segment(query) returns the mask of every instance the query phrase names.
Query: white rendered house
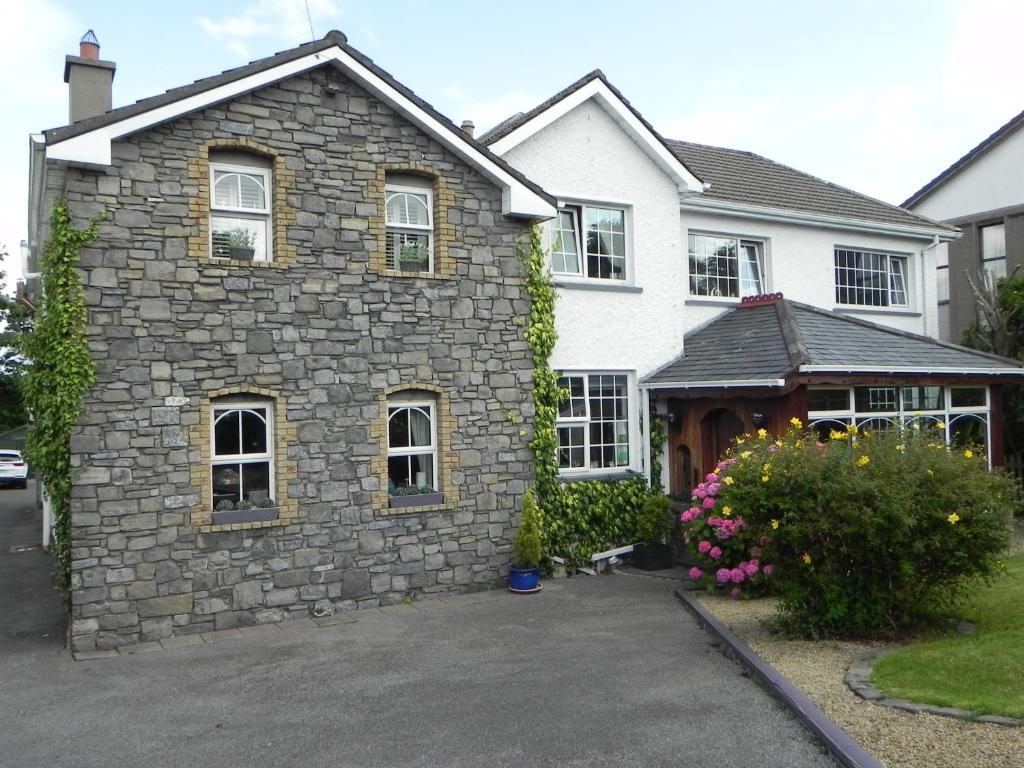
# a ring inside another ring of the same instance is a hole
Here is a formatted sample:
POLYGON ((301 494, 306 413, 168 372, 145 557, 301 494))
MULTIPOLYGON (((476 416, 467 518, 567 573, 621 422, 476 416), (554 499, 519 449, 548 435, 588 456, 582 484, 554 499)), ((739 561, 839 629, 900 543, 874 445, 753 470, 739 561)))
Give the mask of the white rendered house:
POLYGON ((551 362, 570 392, 559 419, 560 461, 566 479, 644 473, 650 462, 643 424, 651 402, 671 424, 663 481, 671 491, 683 494, 737 433, 762 425, 781 430, 792 416, 824 422, 904 419, 922 409, 936 419, 949 417, 953 387, 972 385, 976 391, 955 401, 972 403, 971 437, 992 444, 989 384, 993 376, 1021 375, 1012 362, 971 356, 950 359, 932 339, 916 339, 913 351, 886 340, 937 336, 935 249, 958 234, 955 229, 746 152, 664 139, 597 70, 529 112, 511 118, 480 137, 485 144, 559 200, 559 213, 548 229, 552 273, 557 286, 556 325, 559 337, 551 362), (809 308, 819 308, 841 325, 833 331, 848 340, 850 327, 870 336, 874 324, 888 330, 847 364, 810 350, 799 329, 819 319, 809 308), (755 341, 750 315, 723 334, 717 324, 740 312, 742 297, 774 295, 769 304, 778 303, 785 296, 774 322, 774 337, 755 341), (730 343, 695 368, 687 354, 688 338, 706 331, 730 343), (767 346, 786 336, 788 361, 772 360, 767 346))

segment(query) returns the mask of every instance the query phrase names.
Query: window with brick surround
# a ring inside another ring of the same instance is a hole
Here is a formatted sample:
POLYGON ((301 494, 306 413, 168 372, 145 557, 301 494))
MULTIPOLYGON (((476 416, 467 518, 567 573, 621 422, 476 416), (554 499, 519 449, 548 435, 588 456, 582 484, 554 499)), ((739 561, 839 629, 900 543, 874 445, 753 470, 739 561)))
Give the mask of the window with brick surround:
POLYGON ((418 393, 388 398, 388 489, 390 497, 394 498, 437 493, 438 485, 438 454, 436 425, 437 401, 418 393))
POLYGON ((210 154, 210 252, 213 257, 265 262, 272 260, 272 173, 269 160, 244 152, 227 151, 210 154))
POLYGON ((431 273, 435 271, 433 248, 434 231, 433 210, 434 205, 432 183, 430 179, 400 174, 388 174, 386 178, 385 197, 385 216, 386 238, 385 261, 388 269, 414 273, 431 273))
POLYGON ((213 510, 215 514, 229 512, 251 512, 256 510, 273 508, 274 479, 274 415, 273 402, 266 400, 254 401, 228 397, 213 401, 210 407, 211 443, 211 485, 213 510))

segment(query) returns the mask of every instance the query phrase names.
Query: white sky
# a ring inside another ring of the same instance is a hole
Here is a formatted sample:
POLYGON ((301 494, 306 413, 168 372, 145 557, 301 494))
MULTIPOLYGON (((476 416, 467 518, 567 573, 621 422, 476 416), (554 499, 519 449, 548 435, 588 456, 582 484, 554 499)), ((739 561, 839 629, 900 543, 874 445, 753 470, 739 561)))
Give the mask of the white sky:
MULTIPOLYGON (((599 68, 665 137, 747 149, 886 201, 899 203, 1024 108, 1024 66, 1021 61, 1024 0, 756 0, 657 2, 519 0, 514 7, 461 0, 308 0, 316 37, 334 27, 345 32, 353 44, 457 123, 470 117, 481 131, 516 111, 526 110, 594 68, 599 68)), ((311 38, 304 0, 265 0, 79 3, 68 0, 7 0, 2 11, 7 67, 0 84, 0 99, 9 107, 0 126, 0 244, 7 246, 8 290, 20 272, 19 242, 26 236, 28 134, 67 122, 67 91, 62 79, 64 54, 77 53, 80 36, 91 26, 102 44, 102 58, 117 61, 113 103, 116 107, 298 44, 311 38)))

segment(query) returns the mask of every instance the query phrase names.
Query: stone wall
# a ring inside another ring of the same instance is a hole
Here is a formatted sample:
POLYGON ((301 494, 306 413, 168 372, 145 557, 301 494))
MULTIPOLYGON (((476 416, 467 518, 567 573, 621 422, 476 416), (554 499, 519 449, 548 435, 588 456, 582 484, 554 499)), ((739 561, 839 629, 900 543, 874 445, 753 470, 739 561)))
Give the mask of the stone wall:
POLYGON ((501 190, 419 129, 333 70, 324 68, 113 143, 113 165, 104 171, 69 169, 66 196, 78 220, 105 214, 98 242, 82 252, 97 378, 73 441, 73 650, 101 649, 176 635, 397 602, 408 595, 492 587, 502 582, 509 561, 515 513, 532 472, 526 440, 530 416, 532 367, 521 331, 529 308, 515 251, 527 226, 501 217, 501 190), (214 525, 209 512, 209 397, 231 392, 273 395, 280 447, 275 485, 283 511, 273 522, 214 525), (210 193, 200 169, 210 148, 236 145, 273 155, 275 248, 287 257, 266 265, 211 259, 204 247, 202 201, 210 193), (380 433, 381 396, 418 383, 440 393, 446 497, 438 507, 388 509, 380 433), (379 167, 430 169, 446 191, 444 272, 434 277, 407 277, 372 267, 380 248, 379 167))

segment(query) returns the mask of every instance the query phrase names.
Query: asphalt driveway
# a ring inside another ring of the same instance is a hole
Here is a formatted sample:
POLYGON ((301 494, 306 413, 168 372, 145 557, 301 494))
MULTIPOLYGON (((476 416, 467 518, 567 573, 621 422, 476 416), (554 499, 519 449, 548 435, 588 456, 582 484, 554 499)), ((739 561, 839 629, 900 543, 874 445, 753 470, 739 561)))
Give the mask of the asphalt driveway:
POLYGON ((830 766, 834 764, 778 704, 708 644, 708 637, 671 596, 672 582, 636 576, 612 575, 547 582, 541 594, 517 597, 498 592, 361 612, 339 624, 322 628, 281 625, 247 637, 235 632, 199 645, 100 660, 72 661, 67 653, 46 645, 32 653, 0 651, 0 765, 95 766, 574 766, 830 766))
MULTIPOLYGON (((42 514, 36 507, 35 481, 30 479, 27 490, 0 486, 0 657, 15 652, 57 651, 63 646, 65 639, 65 612, 53 580, 54 562, 52 558, 41 550, 42 514)), ((0 676, 0 690, 5 685, 0 676)), ((5 763, 0 755, 0 766, 5 763)))

